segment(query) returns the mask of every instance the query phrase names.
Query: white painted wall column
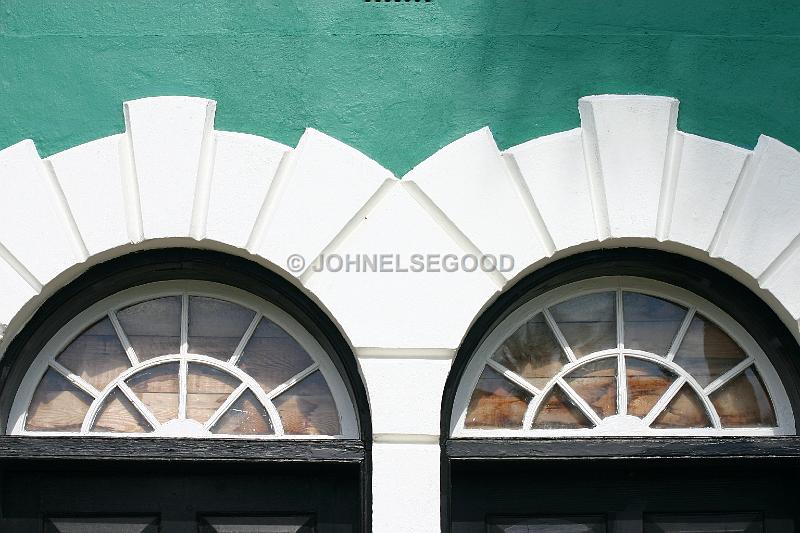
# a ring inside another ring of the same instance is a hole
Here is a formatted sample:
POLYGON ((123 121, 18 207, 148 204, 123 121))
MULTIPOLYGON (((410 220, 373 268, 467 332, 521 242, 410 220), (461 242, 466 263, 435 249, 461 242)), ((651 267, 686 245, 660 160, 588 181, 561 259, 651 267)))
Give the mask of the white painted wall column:
POLYGON ((434 533, 440 531, 440 454, 439 437, 441 397, 452 359, 452 350, 414 349, 372 350, 359 350, 359 360, 370 398, 373 426, 373 533, 434 533))
POLYGON ((397 442, 376 442, 373 446, 373 533, 395 533, 399 531, 410 533, 435 533, 441 531, 440 520, 440 448, 438 443, 416 441, 407 443, 397 442))

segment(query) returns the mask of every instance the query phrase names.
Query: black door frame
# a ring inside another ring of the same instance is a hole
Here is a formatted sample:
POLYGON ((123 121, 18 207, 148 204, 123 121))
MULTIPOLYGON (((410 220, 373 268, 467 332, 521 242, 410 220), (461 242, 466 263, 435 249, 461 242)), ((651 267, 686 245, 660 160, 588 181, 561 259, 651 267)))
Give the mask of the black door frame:
POLYGON ((595 438, 554 438, 540 439, 494 438, 490 439, 450 438, 452 411, 457 390, 468 363, 477 349, 498 324, 525 302, 560 286, 602 276, 633 276, 664 282, 690 291, 718 306, 743 326, 765 352, 781 377, 796 418, 800 415, 800 346, 772 309, 749 289, 731 277, 702 262, 668 252, 639 248, 619 248, 580 253, 554 262, 524 277, 502 294, 474 323, 457 352, 445 386, 441 408, 441 524, 443 533, 451 532, 451 469, 454 461, 562 461, 566 460, 675 461, 679 466, 684 461, 736 458, 746 461, 773 460, 788 466, 800 464, 800 437, 628 438, 599 437, 595 438))
MULTIPOLYGON (((162 460, 79 459, 59 460, 41 459, 3 461, 2 511, 0 515, 0 531, 39 532, 43 524, 55 519, 72 519, 102 522, 116 518, 149 517, 159 524, 161 531, 196 531, 205 517, 236 518, 252 517, 258 523, 258 518, 301 516, 309 518, 316 531, 347 533, 358 530, 360 513, 358 465, 340 461, 320 460, 293 463, 245 459, 227 460, 194 458, 162 460)), ((107 531, 98 524, 92 531, 107 531)))
POLYGON ((760 514, 768 532, 781 533, 795 532, 800 516, 796 503, 800 493, 795 480, 800 470, 800 457, 772 457, 760 455, 761 450, 754 450, 755 456, 747 457, 724 455, 728 450, 696 457, 610 457, 601 453, 577 458, 557 457, 552 452, 548 457, 490 460, 453 459, 453 483, 452 530, 458 533, 464 531, 485 532, 491 517, 527 517, 602 516, 609 533, 642 533, 647 515, 701 515, 760 514))
POLYGON ((220 252, 186 248, 166 248, 131 253, 94 266, 45 301, 21 331, 13 339, 0 362, 0 464, 8 465, 43 459, 59 465, 76 460, 107 461, 211 461, 294 463, 355 463, 359 467, 361 496, 360 531, 371 532, 371 418, 366 390, 359 373, 356 358, 344 337, 332 320, 301 290, 283 277, 252 261, 220 252), (31 363, 51 337, 72 318, 94 303, 125 289, 154 282, 172 280, 194 280, 216 282, 249 292, 270 302, 289 314, 311 333, 330 357, 343 379, 356 413, 360 439, 309 439, 286 441, 222 439, 202 439, 13 436, 5 434, 7 421, 18 387, 31 363))

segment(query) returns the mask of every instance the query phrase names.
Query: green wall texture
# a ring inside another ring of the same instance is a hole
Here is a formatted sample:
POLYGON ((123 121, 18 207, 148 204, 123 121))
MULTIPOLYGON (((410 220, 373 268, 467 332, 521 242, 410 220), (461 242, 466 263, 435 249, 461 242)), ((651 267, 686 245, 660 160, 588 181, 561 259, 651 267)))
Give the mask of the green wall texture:
POLYGON ((31 137, 43 156, 123 129, 122 101, 141 97, 171 94, 202 96, 218 100, 216 129, 255 133, 293 146, 306 126, 315 127, 357 148, 400 175, 445 144, 484 125, 490 126, 501 148, 579 125, 577 98, 598 93, 642 93, 675 96, 681 100, 680 129, 751 148, 761 132, 800 148, 800 6, 796 1, 650 0, 433 0, 429 2, 374 3, 361 0, 114 0, 0 0, 0 148, 31 137))

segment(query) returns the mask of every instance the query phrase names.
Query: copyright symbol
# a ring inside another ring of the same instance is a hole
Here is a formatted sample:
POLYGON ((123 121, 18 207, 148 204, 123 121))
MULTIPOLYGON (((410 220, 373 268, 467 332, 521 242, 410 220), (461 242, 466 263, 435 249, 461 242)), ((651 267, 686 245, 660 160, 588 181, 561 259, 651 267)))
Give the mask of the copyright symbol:
POLYGON ((287 266, 290 272, 297 273, 303 270, 305 266, 305 259, 299 254, 293 254, 288 257, 287 262, 287 266))

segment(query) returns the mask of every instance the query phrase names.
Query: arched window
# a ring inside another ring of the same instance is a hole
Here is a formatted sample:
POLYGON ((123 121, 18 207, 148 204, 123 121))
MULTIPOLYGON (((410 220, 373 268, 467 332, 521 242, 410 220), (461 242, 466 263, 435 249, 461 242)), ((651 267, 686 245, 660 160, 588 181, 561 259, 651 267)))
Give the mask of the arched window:
POLYGON ((749 290, 706 264, 666 253, 632 248, 589 252, 557 261, 527 276, 499 297, 476 321, 459 350, 443 397, 443 506, 445 531, 646 531, 792 531, 797 528, 794 504, 798 493, 791 481, 797 463, 798 343, 769 307, 749 290))
POLYGON ((584 435, 604 434, 619 435, 766 435, 795 434, 793 413, 783 385, 766 355, 745 329, 720 309, 692 293, 667 284, 636 278, 605 277, 562 286, 524 304, 495 328, 479 348, 464 377, 456 400, 454 436, 503 435, 507 436, 584 435))
POLYGON ((203 282, 161 282, 123 291, 103 300, 76 316, 44 346, 23 380, 12 409, 8 426, 13 434, 68 434, 270 438, 315 437, 358 437, 354 411, 341 378, 319 343, 294 319, 274 305, 245 292, 219 284, 203 282))
POLYGON ((2 528, 18 531, 332 531, 365 529, 370 511, 369 407, 352 351, 334 323, 297 287, 256 263, 217 252, 183 249, 166 249, 133 253, 95 266, 48 299, 10 343, 0 363, 0 477, 15 490, 4 492, 2 528))

